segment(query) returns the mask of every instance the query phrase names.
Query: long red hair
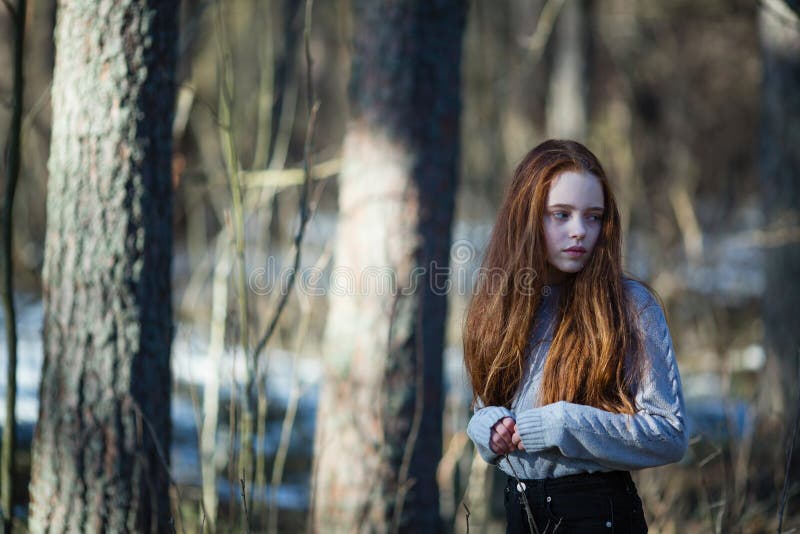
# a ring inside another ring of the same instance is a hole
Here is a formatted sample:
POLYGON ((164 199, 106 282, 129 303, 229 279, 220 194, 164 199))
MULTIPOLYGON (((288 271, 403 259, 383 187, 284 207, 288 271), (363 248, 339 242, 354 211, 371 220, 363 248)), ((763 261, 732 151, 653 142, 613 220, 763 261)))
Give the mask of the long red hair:
POLYGON ((637 357, 639 337, 623 287, 620 216, 605 173, 599 161, 585 146, 573 141, 549 140, 532 149, 517 167, 498 214, 467 315, 464 333, 464 360, 474 393, 485 405, 510 406, 524 373, 527 344, 545 285, 543 276, 549 269, 543 226, 547 198, 551 185, 560 174, 567 171, 587 172, 597 177, 602 185, 605 204, 600 235, 591 256, 582 270, 566 278, 562 285, 557 315, 557 325, 544 368, 539 400, 544 405, 562 400, 592 406, 618 413, 634 413, 635 407, 631 385, 642 364, 637 357))

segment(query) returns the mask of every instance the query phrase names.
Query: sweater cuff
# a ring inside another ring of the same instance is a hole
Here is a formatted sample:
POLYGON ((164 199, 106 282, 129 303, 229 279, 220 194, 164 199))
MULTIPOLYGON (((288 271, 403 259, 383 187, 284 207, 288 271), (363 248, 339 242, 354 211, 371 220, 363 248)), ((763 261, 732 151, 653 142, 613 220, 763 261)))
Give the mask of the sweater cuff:
POLYGON ((514 414, 505 407, 491 406, 479 410, 473 417, 468 426, 468 433, 475 443, 480 446, 479 450, 486 461, 492 463, 498 456, 491 451, 490 441, 492 428, 497 422, 506 417, 514 418, 514 414))
POLYGON ((552 439, 552 429, 559 428, 562 424, 561 410, 553 409, 557 404, 544 407, 531 409, 518 414, 517 421, 517 426, 521 439, 526 451, 531 452, 540 451, 555 446, 556 440, 552 439))

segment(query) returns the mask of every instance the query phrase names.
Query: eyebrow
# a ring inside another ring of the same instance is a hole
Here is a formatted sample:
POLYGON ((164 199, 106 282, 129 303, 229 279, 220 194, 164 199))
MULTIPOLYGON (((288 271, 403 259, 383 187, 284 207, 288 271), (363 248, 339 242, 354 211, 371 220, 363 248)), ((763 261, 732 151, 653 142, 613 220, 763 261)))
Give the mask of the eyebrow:
MULTIPOLYGON (((575 209, 575 207, 571 205, 567 204, 552 204, 554 205, 549 205, 548 208, 560 208, 575 209)), ((604 211, 604 208, 601 206, 594 206, 587 208, 586 212, 587 211, 604 211)))

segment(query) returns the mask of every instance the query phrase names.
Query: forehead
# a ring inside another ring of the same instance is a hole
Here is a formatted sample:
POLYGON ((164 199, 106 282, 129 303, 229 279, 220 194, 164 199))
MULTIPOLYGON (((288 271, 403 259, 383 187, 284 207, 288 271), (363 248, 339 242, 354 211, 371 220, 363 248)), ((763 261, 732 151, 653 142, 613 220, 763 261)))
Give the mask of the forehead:
POLYGON ((581 209, 604 206, 604 197, 602 187, 599 178, 589 172, 581 171, 567 171, 557 176, 550 186, 547 199, 547 205, 564 204, 581 209))

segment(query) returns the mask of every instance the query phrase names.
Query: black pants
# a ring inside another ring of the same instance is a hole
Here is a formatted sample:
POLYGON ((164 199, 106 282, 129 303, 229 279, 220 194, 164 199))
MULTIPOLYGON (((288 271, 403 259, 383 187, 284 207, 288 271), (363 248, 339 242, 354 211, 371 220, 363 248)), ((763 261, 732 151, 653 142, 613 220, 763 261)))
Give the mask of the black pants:
POLYGON ((507 534, 528 533, 551 534, 582 533, 588 534, 595 533, 646 533, 648 529, 643 513, 642 503, 629 473, 623 470, 605 473, 582 474, 553 479, 522 480, 520 486, 513 477, 509 477, 505 490, 505 503, 507 523, 507 534), (533 529, 522 500, 523 494, 527 499, 534 524, 533 529))

